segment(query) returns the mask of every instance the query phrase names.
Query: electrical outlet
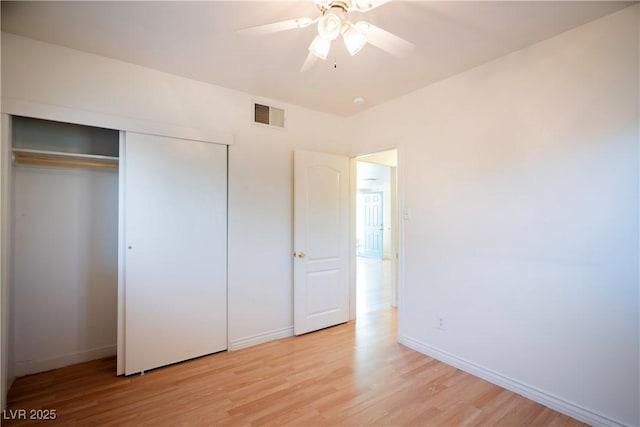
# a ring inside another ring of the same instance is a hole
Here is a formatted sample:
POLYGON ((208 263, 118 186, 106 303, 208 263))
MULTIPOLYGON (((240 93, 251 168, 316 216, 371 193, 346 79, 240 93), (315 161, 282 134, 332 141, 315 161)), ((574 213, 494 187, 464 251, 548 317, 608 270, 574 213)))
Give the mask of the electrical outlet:
POLYGON ((436 324, 437 328, 444 331, 445 329, 446 331, 446 320, 444 316, 440 315, 438 317, 437 315, 436 324))

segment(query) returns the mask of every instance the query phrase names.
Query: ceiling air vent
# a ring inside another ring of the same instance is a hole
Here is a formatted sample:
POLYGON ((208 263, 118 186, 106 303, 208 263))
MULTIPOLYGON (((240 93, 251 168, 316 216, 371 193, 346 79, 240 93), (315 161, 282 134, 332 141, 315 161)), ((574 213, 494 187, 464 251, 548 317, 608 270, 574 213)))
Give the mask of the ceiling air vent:
POLYGON ((265 105, 257 103, 254 103, 254 122, 257 123, 283 128, 284 128, 284 110, 270 106, 265 105))

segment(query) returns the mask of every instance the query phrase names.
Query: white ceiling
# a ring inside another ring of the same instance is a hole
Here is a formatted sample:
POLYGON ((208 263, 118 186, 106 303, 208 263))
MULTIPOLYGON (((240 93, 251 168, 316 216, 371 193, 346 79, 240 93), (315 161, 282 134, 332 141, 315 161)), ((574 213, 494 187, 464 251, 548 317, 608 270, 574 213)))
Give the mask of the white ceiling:
POLYGON ((358 162, 365 162, 392 167, 397 167, 397 159, 398 155, 396 149, 389 150, 360 156, 358 158, 358 162))
POLYGON ((365 190, 382 189, 386 186, 390 185, 390 169, 388 166, 372 163, 357 161, 357 190, 365 190))
POLYGON ((362 18, 414 43, 418 48, 406 59, 397 59, 370 45, 351 58, 342 43, 334 43, 329 58, 305 73, 298 72, 316 30, 314 26, 262 36, 248 36, 235 33, 235 29, 306 16, 315 18, 319 11, 311 0, 299 1, 127 2, 14 2, 2 1, 2 30, 8 32, 129 62, 186 77, 334 114, 349 115, 407 93, 618 10, 634 2, 559 1, 435 2, 409 2, 393 1, 365 14, 362 18), (358 106, 351 101, 356 97, 365 97, 365 103, 358 106))

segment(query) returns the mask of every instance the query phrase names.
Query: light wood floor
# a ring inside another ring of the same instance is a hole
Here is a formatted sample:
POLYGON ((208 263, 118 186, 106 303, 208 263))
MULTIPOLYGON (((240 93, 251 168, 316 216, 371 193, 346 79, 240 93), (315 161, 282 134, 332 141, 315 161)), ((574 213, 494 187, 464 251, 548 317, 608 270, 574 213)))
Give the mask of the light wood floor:
POLYGON ((356 309, 357 315, 363 314, 370 311, 374 311, 389 307, 391 303, 391 260, 372 259, 361 257, 357 257, 357 296, 356 301, 357 305, 356 309))
MULTIPOLYGON (((233 352, 221 353, 147 372, 144 376, 115 377, 115 359, 110 358, 59 369, 18 379, 9 393, 8 409, 56 409, 56 421, 41 421, 35 425, 93 426, 164 425, 281 425, 311 426, 330 425, 442 426, 446 425, 557 426, 583 425, 575 420, 400 345, 396 341, 395 310, 389 308, 360 315, 357 321, 298 337, 284 339, 233 352)), ((29 421, 3 421, 3 425, 29 425, 29 421)))

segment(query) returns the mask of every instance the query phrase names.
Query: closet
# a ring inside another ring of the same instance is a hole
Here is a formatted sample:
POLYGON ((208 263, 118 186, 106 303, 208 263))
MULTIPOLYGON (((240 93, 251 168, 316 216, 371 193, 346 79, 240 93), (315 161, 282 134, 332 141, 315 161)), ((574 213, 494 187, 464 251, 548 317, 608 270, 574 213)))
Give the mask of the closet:
POLYGON ((11 141, 13 154, 12 199, 13 218, 12 245, 13 341, 9 348, 14 360, 14 371, 18 376, 112 355, 118 354, 118 374, 132 374, 227 349, 227 146, 207 142, 106 129, 13 116, 11 141))
POLYGON ((13 178, 13 319, 14 334, 13 351, 16 376, 39 372, 70 364, 116 354, 118 261, 118 173, 119 131, 13 116, 12 124, 13 178))

